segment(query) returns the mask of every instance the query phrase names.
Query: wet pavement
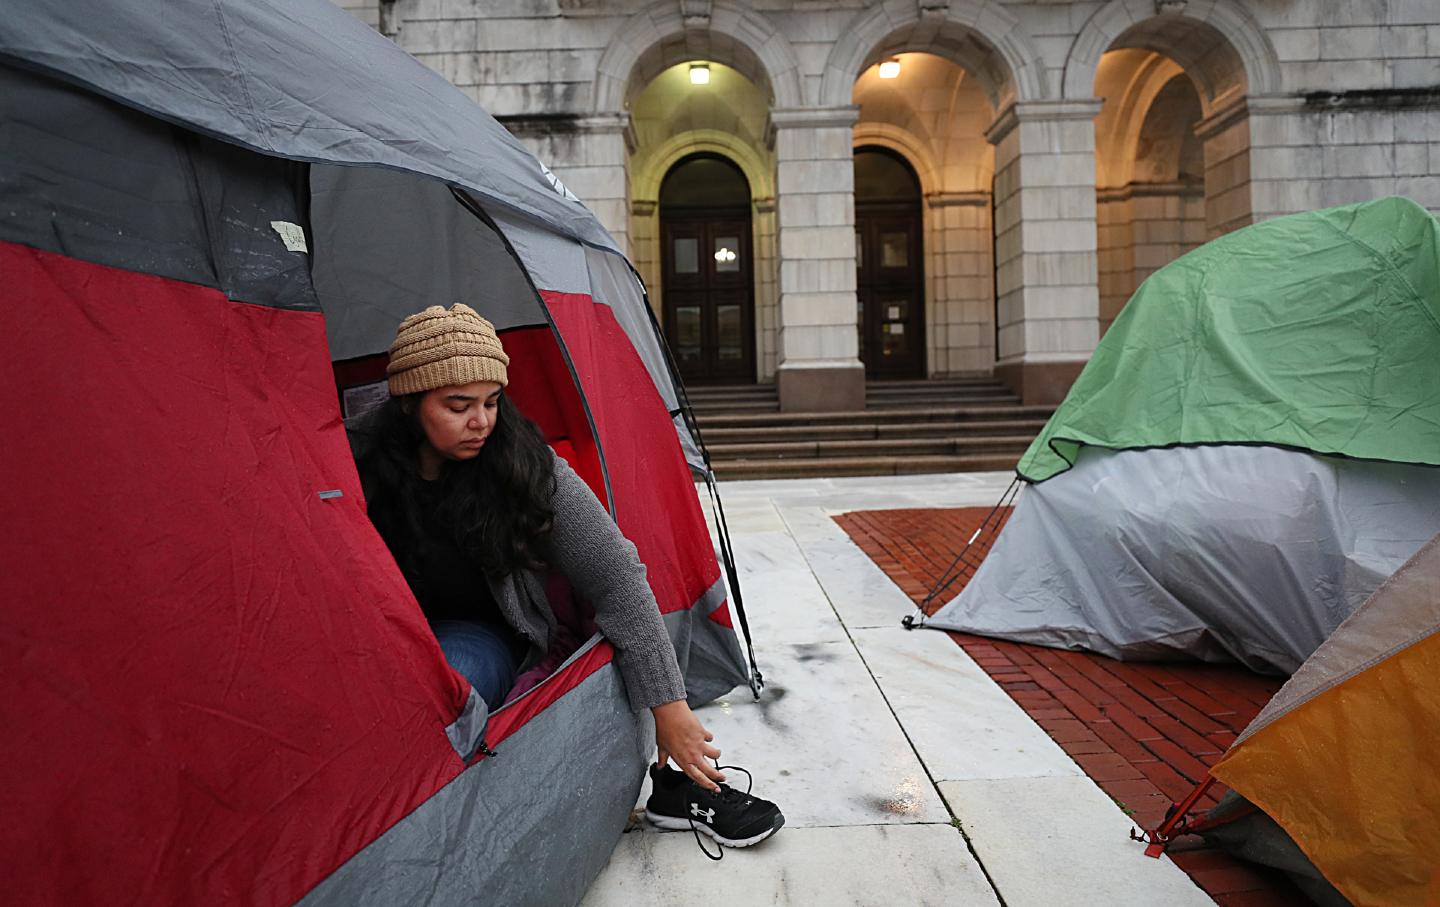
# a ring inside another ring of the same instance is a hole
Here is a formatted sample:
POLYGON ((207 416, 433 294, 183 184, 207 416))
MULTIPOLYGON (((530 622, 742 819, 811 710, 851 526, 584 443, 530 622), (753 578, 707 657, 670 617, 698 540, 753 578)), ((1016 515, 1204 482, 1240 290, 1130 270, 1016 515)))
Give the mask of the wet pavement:
POLYGON ((689 832, 659 832, 642 823, 624 838, 584 902, 591 907, 652 904, 801 905, 971 904, 1040 907, 1165 903, 1169 907, 1215 903, 1167 858, 1151 860, 1128 838, 1131 820, 966 652, 941 632, 905 632, 898 622, 913 609, 910 599, 837 525, 833 516, 854 510, 993 505, 1010 482, 1010 472, 935 476, 735 482, 721 484, 759 663, 769 686, 758 704, 744 688, 698 711, 724 751, 723 759, 751 769, 756 792, 779 803, 788 818, 785 830, 754 848, 727 851, 722 863, 705 859, 689 832))

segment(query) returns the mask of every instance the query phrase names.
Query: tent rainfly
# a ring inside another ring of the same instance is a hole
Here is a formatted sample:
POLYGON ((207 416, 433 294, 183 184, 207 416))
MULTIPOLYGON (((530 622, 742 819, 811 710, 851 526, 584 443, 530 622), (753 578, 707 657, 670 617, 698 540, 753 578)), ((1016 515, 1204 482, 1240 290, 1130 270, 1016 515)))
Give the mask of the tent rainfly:
POLYGON ((401 317, 428 304, 467 301, 497 324, 512 355, 511 395, 588 483, 638 549, 697 704, 725 693, 748 675, 686 459, 698 463, 663 346, 636 275, 591 214, 519 143, 453 86, 327 0, 175 0, 165 3, 16 0, 0 20, 0 318, 8 344, 2 404, 11 433, 0 451, 6 543, 0 547, 4 686, 0 852, 27 858, 7 866, 6 898, 15 903, 453 904, 468 901, 546 905, 576 903, 607 860, 638 794, 653 732, 627 702, 611 643, 594 634, 582 601, 564 610, 571 647, 551 652, 555 670, 493 714, 448 665, 385 546, 369 524, 342 422, 332 362, 383 353, 401 317))
POLYGON ((1433 538, 1440 528, 1440 221, 1411 201, 1390 198, 1266 221, 1212 241, 1153 274, 1126 305, 1068 395, 1016 468, 1025 484, 1015 509, 973 578, 924 625, 1130 658, 1231 660, 1294 678, 1214 772, 1265 809, 1330 882, 1356 904, 1418 903, 1440 857, 1440 814, 1422 789, 1433 772, 1420 760, 1440 747, 1440 703, 1422 689, 1439 594, 1433 538))

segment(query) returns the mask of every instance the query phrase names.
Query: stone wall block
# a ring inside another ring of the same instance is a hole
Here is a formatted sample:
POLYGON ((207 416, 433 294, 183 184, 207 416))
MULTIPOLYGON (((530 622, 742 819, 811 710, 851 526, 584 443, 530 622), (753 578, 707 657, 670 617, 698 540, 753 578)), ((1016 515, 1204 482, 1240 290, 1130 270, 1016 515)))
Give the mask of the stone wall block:
POLYGON ((1092 286, 1086 295, 1077 288, 1076 294, 1089 296, 1088 300, 1078 300, 1075 304, 1077 309, 1088 309, 1088 317, 1038 320, 1028 318, 1024 323, 1024 338, 1027 352, 1045 354, 1068 354, 1082 357, 1090 355, 1098 341, 1098 324, 1096 316, 1097 303, 1092 286))
POLYGON ((841 259, 853 270, 855 257, 855 237, 852 227, 790 227, 781 229, 779 237, 781 260, 798 259, 841 259))
POLYGON ((1023 221, 1022 228, 1024 251, 1029 253, 1046 252, 1094 252, 1097 247, 1097 237, 1092 224, 1079 221, 1040 221, 1023 221))
MULTIPOLYGON (((1320 174, 1326 177, 1374 177, 1395 176, 1394 145, 1348 145, 1323 148, 1323 168, 1320 174)), ((1295 175, 1301 175, 1305 171, 1294 171, 1295 175)))
POLYGON ((1298 29, 1272 29, 1268 34, 1275 49, 1277 58, 1281 61, 1308 61, 1320 59, 1320 30, 1315 28, 1302 28, 1298 29))
POLYGON ((1020 196, 1020 216, 1025 219, 1083 220, 1089 222, 1097 217, 1096 197, 1093 191, 1076 191, 1075 186, 1047 186, 1040 185, 1030 187, 1020 196))
POLYGON ((1088 252, 1049 251, 1025 256, 1012 265, 1020 269, 1020 274, 1011 277, 1027 286, 1045 287, 1094 285, 1099 278, 1099 257, 1088 252))
POLYGON ((1050 154, 1027 154, 1021 156, 1018 163, 1025 188, 1044 187, 1084 187, 1093 191, 1095 180, 1094 154, 1087 152, 1050 154))
POLYGON ((1401 177, 1395 181, 1394 193, 1404 196, 1433 211, 1440 210, 1440 174, 1433 174, 1415 177, 1401 177))
POLYGON ((1319 40, 1320 58, 1327 60, 1372 60, 1382 56, 1381 28, 1373 26, 1351 26, 1342 28, 1323 28, 1319 30, 1319 40))

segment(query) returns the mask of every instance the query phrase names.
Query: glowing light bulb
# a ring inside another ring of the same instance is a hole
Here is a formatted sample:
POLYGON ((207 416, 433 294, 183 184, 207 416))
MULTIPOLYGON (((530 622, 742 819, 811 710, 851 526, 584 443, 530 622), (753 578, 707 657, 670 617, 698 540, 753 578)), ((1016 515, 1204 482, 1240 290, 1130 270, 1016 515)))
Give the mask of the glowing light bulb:
POLYGON ((709 83, 710 75, 708 64, 702 63, 690 64, 689 72, 691 85, 705 85, 709 83))
POLYGON ((893 79, 899 77, 901 65, 898 59, 890 59, 880 63, 878 75, 883 79, 893 79))

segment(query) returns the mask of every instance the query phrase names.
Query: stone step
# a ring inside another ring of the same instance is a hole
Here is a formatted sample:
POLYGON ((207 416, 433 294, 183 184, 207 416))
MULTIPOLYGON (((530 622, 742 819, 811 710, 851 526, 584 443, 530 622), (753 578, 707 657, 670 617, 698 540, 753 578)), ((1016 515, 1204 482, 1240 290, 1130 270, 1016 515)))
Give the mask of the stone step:
POLYGON ((773 385, 750 385, 746 386, 691 386, 686 388, 687 395, 693 401, 768 399, 772 400, 777 399, 777 388, 773 385))
POLYGON ((979 420, 968 422, 948 422, 881 424, 873 422, 850 425, 819 425, 800 423, 789 425, 733 428, 708 428, 701 424, 706 445, 745 443, 779 442, 795 440, 853 440, 899 438, 929 438, 945 436, 980 436, 1005 435, 1034 437, 1045 425, 1045 419, 1023 419, 1019 420, 979 420))
POLYGON ((779 408, 778 400, 770 399, 718 400, 720 401, 698 400, 691 396, 690 401, 692 410, 697 414, 756 412, 777 412, 779 408))
POLYGON ((1020 454, 981 454, 942 456, 931 455, 886 457, 824 457, 788 460, 732 460, 714 464, 717 477, 723 480, 738 480, 939 473, 1013 470, 1020 454))
POLYGON ((878 396, 867 399, 866 410, 902 408, 921 406, 960 406, 993 404, 998 403, 1015 405, 1020 403, 1020 399, 1008 391, 1003 389, 994 393, 967 392, 962 394, 956 393, 941 395, 878 396))
POLYGON ((750 412, 708 412, 696 414, 703 432, 721 428, 754 428, 804 424, 813 426, 953 422, 971 422, 985 420, 1047 419, 1054 411, 1054 406, 1028 406, 997 402, 959 406, 899 407, 873 410, 812 413, 750 412))
POLYGON ((986 396, 984 394, 1011 393, 1008 387, 998 382, 986 382, 973 384, 928 383, 924 384, 866 384, 865 389, 865 399, 887 399, 887 397, 937 397, 960 396, 986 396))
POLYGON ((802 458, 840 458, 863 457, 887 458, 925 455, 1010 454, 1018 458, 1031 443, 1033 436, 1002 435, 991 437, 960 437, 867 439, 863 440, 817 440, 753 443, 707 444, 713 465, 723 462, 760 459, 787 460, 802 458))

